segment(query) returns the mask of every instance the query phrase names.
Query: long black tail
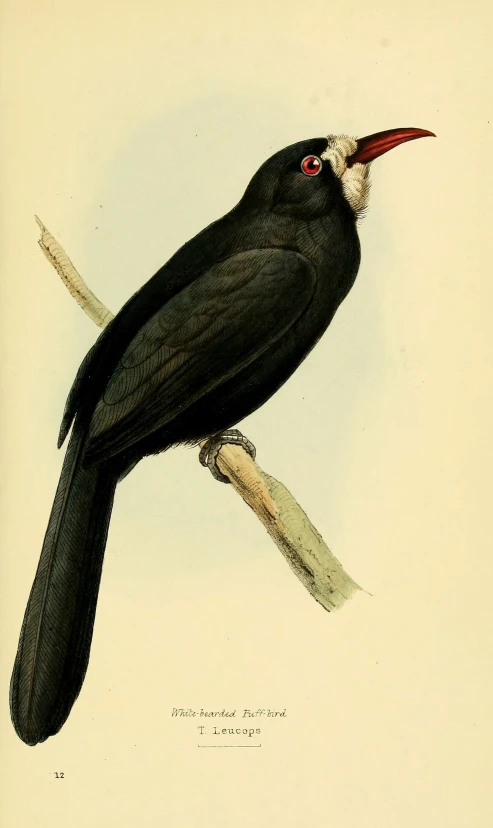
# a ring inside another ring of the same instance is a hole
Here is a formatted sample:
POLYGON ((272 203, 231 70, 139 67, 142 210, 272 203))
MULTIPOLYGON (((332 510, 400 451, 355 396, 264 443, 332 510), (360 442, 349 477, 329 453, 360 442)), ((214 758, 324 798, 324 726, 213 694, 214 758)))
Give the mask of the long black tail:
POLYGON ((88 663, 105 546, 118 476, 108 468, 82 468, 81 457, 83 437, 76 424, 67 450, 36 574, 26 610, 10 687, 11 716, 16 731, 24 742, 32 746, 58 732, 66 720, 82 686, 88 663))

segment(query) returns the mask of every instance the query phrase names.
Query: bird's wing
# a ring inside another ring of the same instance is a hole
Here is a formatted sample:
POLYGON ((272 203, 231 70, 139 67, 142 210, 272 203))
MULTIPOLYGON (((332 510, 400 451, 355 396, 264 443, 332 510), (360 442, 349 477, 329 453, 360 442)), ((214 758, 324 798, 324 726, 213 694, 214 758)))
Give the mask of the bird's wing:
POLYGON ((303 313, 312 299, 316 281, 316 273, 311 263, 297 252, 280 249, 263 249, 241 252, 210 268, 157 311, 132 339, 117 364, 93 413, 86 446, 86 459, 93 460, 107 458, 127 449, 146 436, 170 422, 206 393, 233 376, 257 358, 289 329, 303 313))

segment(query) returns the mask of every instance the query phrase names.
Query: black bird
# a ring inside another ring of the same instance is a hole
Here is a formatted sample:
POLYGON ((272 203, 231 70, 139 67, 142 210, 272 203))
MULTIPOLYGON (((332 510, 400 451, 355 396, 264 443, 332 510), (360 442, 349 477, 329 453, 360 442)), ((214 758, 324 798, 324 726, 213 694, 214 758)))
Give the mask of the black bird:
POLYGON ((399 143, 434 134, 419 128, 393 129, 358 140, 341 135, 305 140, 277 152, 258 169, 237 206, 184 245, 126 304, 106 328, 81 365, 68 398, 59 436, 59 447, 73 427, 23 624, 10 689, 12 721, 20 738, 30 746, 43 741, 61 729, 82 686, 88 663, 104 552, 116 485, 145 455, 162 452, 171 446, 209 440, 201 456, 218 478, 214 457, 223 441, 242 441, 238 431, 227 431, 270 398, 291 375, 321 337, 354 282, 361 259, 356 220, 369 202, 369 163, 399 143))

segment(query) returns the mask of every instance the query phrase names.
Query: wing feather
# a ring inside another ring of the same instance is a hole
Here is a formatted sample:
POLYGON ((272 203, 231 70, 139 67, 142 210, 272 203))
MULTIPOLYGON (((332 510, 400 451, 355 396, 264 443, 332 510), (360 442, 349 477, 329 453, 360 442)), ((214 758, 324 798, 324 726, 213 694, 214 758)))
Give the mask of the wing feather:
POLYGON ((294 250, 264 249, 243 252, 213 266, 164 305, 148 320, 130 342, 119 360, 93 413, 85 456, 110 456, 125 449, 172 420, 193 402, 255 360, 293 325, 310 303, 315 289, 316 274, 310 262, 294 250))

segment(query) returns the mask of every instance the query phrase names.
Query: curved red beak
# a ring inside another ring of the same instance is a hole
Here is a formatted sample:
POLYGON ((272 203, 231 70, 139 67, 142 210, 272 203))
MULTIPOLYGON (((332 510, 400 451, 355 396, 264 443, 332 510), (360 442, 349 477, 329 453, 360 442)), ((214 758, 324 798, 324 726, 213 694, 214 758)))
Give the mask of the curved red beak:
POLYGON ((427 130, 415 128, 397 128, 373 134, 357 140, 357 150, 345 160, 348 167, 350 167, 355 163, 368 163, 402 143, 420 138, 429 136, 436 137, 435 134, 427 130))

